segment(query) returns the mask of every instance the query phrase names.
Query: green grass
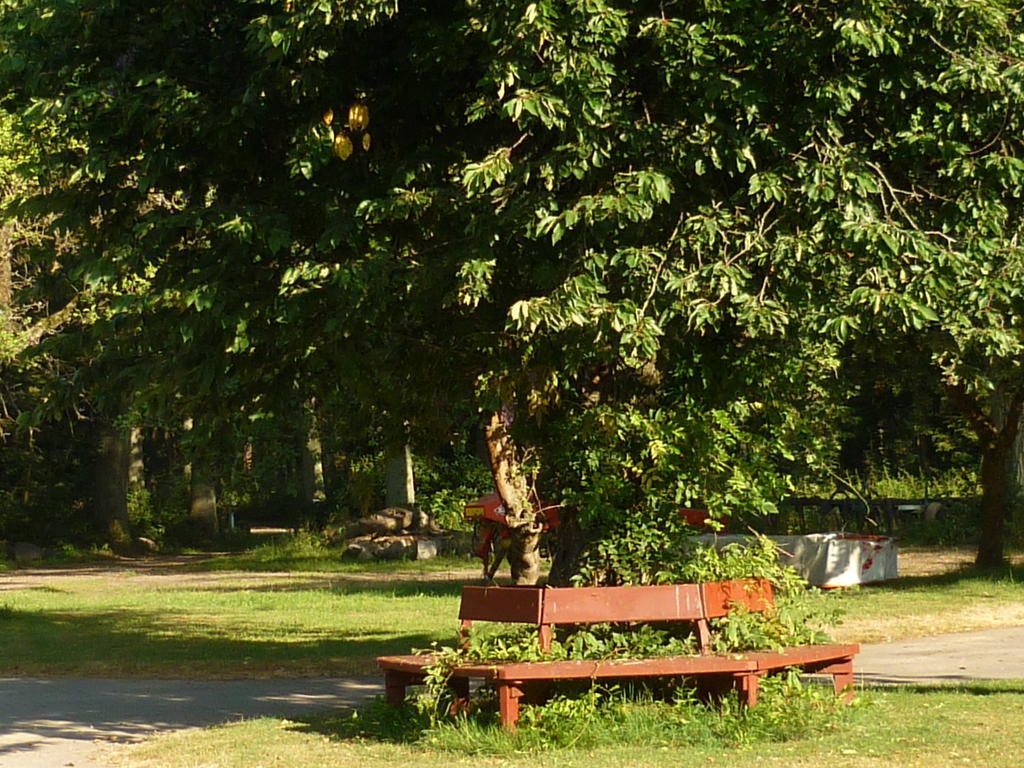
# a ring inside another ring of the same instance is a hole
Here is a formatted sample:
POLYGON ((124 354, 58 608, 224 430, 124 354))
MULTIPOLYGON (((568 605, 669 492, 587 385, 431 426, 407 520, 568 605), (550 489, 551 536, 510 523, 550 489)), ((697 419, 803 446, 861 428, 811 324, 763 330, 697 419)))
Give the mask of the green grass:
MULTIPOLYGON (((14 569, 0 577, 0 673, 92 676, 225 677, 376 673, 374 657, 454 641, 460 583, 476 581, 476 566, 464 559, 359 564, 344 562, 317 549, 304 561, 310 570, 283 571, 304 557, 302 547, 271 545, 246 553, 202 560, 188 559, 184 565, 81 564, 50 570, 48 578, 26 578, 14 569)), ((969 569, 939 576, 905 578, 897 582, 835 593, 846 610, 845 623, 833 634, 841 641, 866 642, 1024 623, 1024 569, 1019 567, 991 575, 969 569)))
POLYGON ((846 614, 843 626, 833 633, 838 639, 862 642, 883 642, 903 638, 1014 625, 1024 625, 1024 566, 1006 567, 993 571, 983 571, 973 568, 932 576, 904 577, 893 583, 873 585, 842 591, 838 596, 846 614))
POLYGON ((372 659, 381 654, 401 653, 452 637, 460 584, 424 576, 415 580, 357 580, 319 575, 248 578, 237 574, 199 574, 188 577, 122 572, 109 575, 56 576, 42 585, 0 593, 6 611, 0 614, 0 673, 92 676, 229 677, 323 674, 371 674, 377 671, 372 659))
MULTIPOLYGON (((463 560, 365 564, 344 563, 329 551, 300 542, 276 543, 243 553, 172 566, 76 565, 53 569, 45 579, 8 570, 0 580, 0 674, 197 677, 375 673, 374 657, 453 640, 460 584, 475 577, 474 563, 463 560)), ((1024 734, 1017 726, 1024 714, 1024 683, 941 689, 871 690, 837 723, 782 739, 770 729, 747 736, 694 726, 685 735, 639 710, 562 735, 556 760, 559 765, 598 768, 625 766, 815 766, 838 763, 847 768, 915 765, 944 768, 972 763, 1000 768, 1018 765, 1024 734)), ((535 765, 550 741, 526 734, 512 738, 485 723, 472 729, 438 729, 425 736, 420 725, 374 724, 374 717, 400 717, 376 708, 356 722, 338 713, 297 721, 267 719, 167 736, 117 753, 116 760, 126 766, 249 768, 254 765, 351 766, 405 765, 444 768, 535 765)), ((837 593, 849 614, 842 638, 863 641, 1024 622, 1024 569, 1020 567, 987 574, 970 569, 837 593)))
POLYGON ((444 555, 429 560, 417 561, 402 560, 378 561, 370 563, 343 559, 339 550, 307 542, 282 539, 263 544, 245 552, 221 555, 198 561, 188 566, 190 570, 198 571, 301 572, 339 573, 358 574, 363 573, 386 574, 400 572, 412 572, 424 574, 439 573, 458 570, 480 570, 479 561, 464 556, 444 555))
MULTIPOLYGON (((461 746, 409 742, 409 734, 389 738, 349 735, 352 727, 339 717, 295 721, 262 719, 200 731, 173 734, 136 746, 120 749, 109 757, 125 768, 183 768, 203 765, 218 768, 250 768, 255 765, 280 765, 310 768, 375 768, 381 765, 432 768, 478 768, 482 765, 532 768, 540 760, 568 768, 620 768, 624 766, 649 766, 653 768, 694 768, 698 766, 817 768, 823 765, 840 765, 846 768, 907 767, 950 768, 973 764, 994 768, 1017 768, 1024 745, 1024 730, 1018 726, 1024 714, 1024 686, 1003 684, 954 689, 866 690, 840 724, 816 733, 787 740, 758 739, 737 743, 709 736, 686 744, 646 740, 554 750, 523 748, 521 742, 507 742, 508 750, 497 753, 478 748, 481 740, 473 737, 461 746)), ((650 728, 639 729, 637 738, 649 739, 650 728)))

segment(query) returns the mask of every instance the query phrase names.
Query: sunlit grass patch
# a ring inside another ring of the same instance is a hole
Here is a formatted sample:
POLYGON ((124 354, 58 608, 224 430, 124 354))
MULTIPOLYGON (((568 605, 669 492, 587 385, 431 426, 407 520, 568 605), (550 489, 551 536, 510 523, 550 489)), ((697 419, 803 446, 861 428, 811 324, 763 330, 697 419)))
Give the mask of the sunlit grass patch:
POLYGON ((945 633, 1024 625, 1024 566, 1008 566, 997 570, 980 570, 970 567, 933 575, 902 578, 894 582, 843 590, 840 595, 845 614, 843 624, 832 634, 841 641, 885 642, 908 637, 918 637, 945 633))

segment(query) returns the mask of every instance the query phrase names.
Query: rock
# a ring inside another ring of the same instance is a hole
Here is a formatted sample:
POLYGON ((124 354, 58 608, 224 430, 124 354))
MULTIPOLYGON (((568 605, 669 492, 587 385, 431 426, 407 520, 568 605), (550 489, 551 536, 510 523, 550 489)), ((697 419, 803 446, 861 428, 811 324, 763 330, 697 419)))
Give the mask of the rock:
POLYGON ((43 549, 33 544, 26 542, 16 542, 11 548, 11 553, 12 559, 19 563, 38 561, 44 558, 44 553, 43 549))
POLYGON ((410 510, 395 507, 385 509, 363 518, 358 521, 359 532, 365 534, 375 534, 382 535, 394 533, 410 529, 413 525, 414 519, 414 513, 410 510))
POLYGON ((157 552, 159 548, 156 542, 150 538, 141 536, 133 538, 132 544, 133 548, 136 552, 140 552, 148 554, 153 554, 157 552))
POLYGON ((374 553, 371 548, 373 539, 369 536, 361 536, 350 540, 343 555, 343 558, 363 561, 374 559, 374 553))
POLYGON ((416 547, 416 539, 411 536, 398 536, 394 537, 390 537, 385 541, 378 540, 383 545, 378 556, 382 559, 394 560, 405 559, 411 559, 415 557, 416 547))
POLYGON ((415 516, 413 528, 416 532, 423 534, 429 534, 436 535, 444 533, 444 531, 429 514, 421 510, 417 510, 414 514, 415 516))
POLYGON ((431 559, 439 555, 444 549, 446 543, 444 538, 435 537, 425 538, 417 539, 416 546, 415 559, 420 560, 431 559))
POLYGON ((329 546, 342 546, 346 545, 348 541, 360 535, 357 522, 347 524, 331 525, 323 529, 323 535, 325 540, 329 546))
POLYGON ((358 536, 348 541, 346 549, 342 556, 346 559, 362 561, 379 560, 424 559, 435 556, 446 548, 445 537, 426 537, 406 534, 380 536, 368 535, 358 536))

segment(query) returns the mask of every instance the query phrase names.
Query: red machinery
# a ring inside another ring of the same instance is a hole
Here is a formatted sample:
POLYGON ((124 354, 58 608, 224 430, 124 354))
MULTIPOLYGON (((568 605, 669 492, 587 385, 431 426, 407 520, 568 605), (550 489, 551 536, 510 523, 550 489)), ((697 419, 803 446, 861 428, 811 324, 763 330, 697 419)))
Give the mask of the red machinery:
POLYGON ((712 519, 708 512, 704 510, 692 508, 681 508, 678 513, 688 525, 699 530, 723 532, 728 528, 731 518, 727 515, 717 519, 721 525, 721 529, 714 528, 708 523, 712 519))
MULTIPOLYGON (((474 523, 475 555, 483 560, 483 574, 485 579, 492 580, 502 560, 506 557, 510 539, 510 530, 507 522, 505 509, 499 495, 494 492, 466 504, 464 508, 464 519, 474 523)), ((559 518, 557 508, 553 506, 548 506, 543 509, 545 531, 559 527, 559 518)))

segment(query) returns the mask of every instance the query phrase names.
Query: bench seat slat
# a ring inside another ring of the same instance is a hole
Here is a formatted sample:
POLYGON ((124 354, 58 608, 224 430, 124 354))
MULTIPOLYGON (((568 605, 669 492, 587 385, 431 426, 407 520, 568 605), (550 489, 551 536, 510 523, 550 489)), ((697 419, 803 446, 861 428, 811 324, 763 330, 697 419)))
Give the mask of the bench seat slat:
POLYGON ((452 674, 501 680, 555 680, 623 678, 670 676, 695 676, 711 674, 726 674, 756 671, 756 663, 747 660, 715 656, 684 656, 642 659, 588 660, 569 660, 470 665, 459 666, 452 674))
MULTIPOLYGON (((736 655, 679 656, 638 659, 574 660, 461 664, 452 671, 453 675, 461 677, 477 677, 491 680, 582 679, 616 677, 637 677, 671 675, 693 675, 747 672, 765 672, 791 667, 805 668, 818 664, 829 664, 851 659, 860 651, 857 645, 794 646, 781 651, 750 652, 736 655)), ((422 675, 435 660, 430 654, 380 657, 377 662, 382 669, 422 675)))
POLYGON ((829 663, 853 658, 861 648, 856 644, 843 645, 839 644, 826 644, 824 645, 796 646, 789 647, 779 651, 761 651, 744 653, 744 658, 756 662, 758 670, 767 671, 782 669, 788 667, 799 667, 804 668, 814 664, 829 663))

